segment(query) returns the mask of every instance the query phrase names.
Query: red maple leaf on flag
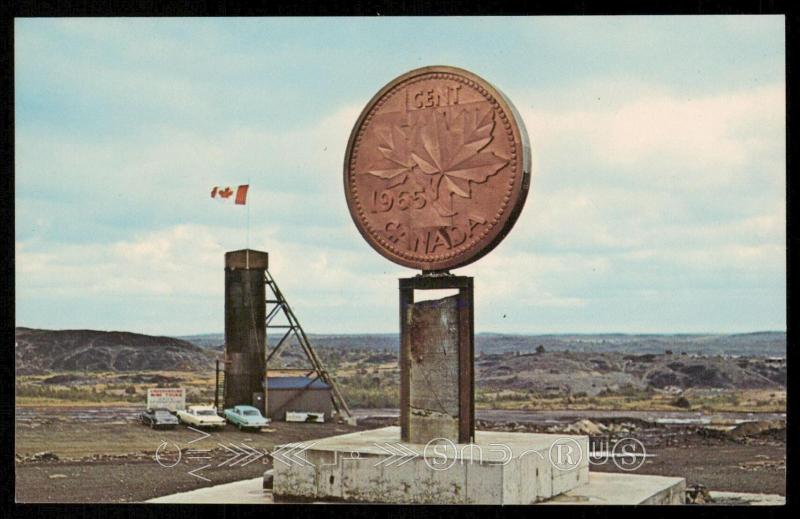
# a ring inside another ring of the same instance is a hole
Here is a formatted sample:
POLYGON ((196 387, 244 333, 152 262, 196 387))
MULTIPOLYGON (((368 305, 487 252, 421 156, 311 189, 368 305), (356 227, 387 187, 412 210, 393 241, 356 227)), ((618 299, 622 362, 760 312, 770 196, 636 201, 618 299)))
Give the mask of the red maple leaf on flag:
POLYGON ((225 189, 218 192, 219 196, 226 199, 232 196, 233 192, 230 187, 226 187, 225 189))

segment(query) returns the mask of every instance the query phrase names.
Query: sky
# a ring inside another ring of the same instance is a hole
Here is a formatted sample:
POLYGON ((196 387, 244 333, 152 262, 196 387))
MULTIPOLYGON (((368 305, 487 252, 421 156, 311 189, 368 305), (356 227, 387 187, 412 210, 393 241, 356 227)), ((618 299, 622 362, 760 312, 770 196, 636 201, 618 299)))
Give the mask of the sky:
POLYGON ((249 247, 270 253, 270 270, 308 333, 397 333, 398 278, 417 274, 381 257, 363 240, 349 216, 342 185, 344 149, 359 112, 382 86, 411 68, 447 64, 473 71, 503 91, 519 111, 532 143, 532 182, 525 207, 513 230, 490 255, 452 272, 475 277, 475 327, 477 332, 526 333, 729 333, 786 329, 785 136, 785 42, 783 16, 633 16, 629 17, 241 18, 15 19, 15 279, 16 325, 52 329, 82 328, 173 335, 223 332, 224 252, 246 247, 249 207, 249 247), (248 206, 218 203, 209 196, 211 186, 250 182, 248 206))

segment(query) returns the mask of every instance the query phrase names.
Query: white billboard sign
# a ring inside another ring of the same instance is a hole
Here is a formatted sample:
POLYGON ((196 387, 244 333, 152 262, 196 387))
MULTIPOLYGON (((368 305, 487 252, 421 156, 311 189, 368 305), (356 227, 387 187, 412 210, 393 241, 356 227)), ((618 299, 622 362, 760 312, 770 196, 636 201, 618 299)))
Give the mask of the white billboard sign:
POLYGON ((167 409, 174 412, 185 409, 185 388, 148 388, 147 393, 147 409, 162 408, 167 409))

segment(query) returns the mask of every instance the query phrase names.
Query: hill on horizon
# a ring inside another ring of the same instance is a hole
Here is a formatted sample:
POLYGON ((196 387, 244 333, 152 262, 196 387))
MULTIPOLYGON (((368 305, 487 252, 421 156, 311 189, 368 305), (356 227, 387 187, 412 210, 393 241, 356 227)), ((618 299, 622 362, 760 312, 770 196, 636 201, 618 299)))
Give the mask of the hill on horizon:
POLYGON ((67 371, 126 371, 149 370, 184 370, 203 369, 211 366, 214 353, 189 342, 176 338, 115 331, 77 330, 47 330, 17 327, 15 331, 15 366, 17 374, 33 374, 44 370, 67 371))
MULTIPOLYGON (((222 350, 224 334, 206 334, 178 337, 155 336, 119 331, 75 330, 47 330, 17 327, 15 331, 15 366, 17 375, 55 371, 205 370, 213 368, 213 358, 222 350)), ((549 352, 619 353, 636 355, 661 354, 670 351, 679 354, 706 356, 786 357, 786 332, 755 332, 744 334, 574 334, 520 335, 489 333, 476 334, 476 357, 496 354, 533 353, 540 346, 549 352)), ((310 334, 309 339, 315 347, 328 350, 327 354, 338 357, 337 351, 345 350, 354 351, 374 350, 395 355, 399 346, 399 334, 310 334)), ((278 339, 271 338, 271 345, 278 339)))
MULTIPOLYGON (((787 345, 786 331, 760 331, 734 334, 630 334, 616 333, 594 334, 505 334, 491 332, 477 333, 475 337, 476 353, 533 352, 540 345, 549 351, 617 352, 632 354, 647 354, 662 353, 666 350, 673 350, 678 353, 709 355, 785 357, 787 345)), ((398 351, 399 347, 399 333, 377 333, 373 334, 308 334, 311 343, 318 347, 384 350, 398 351)), ((220 349, 224 343, 224 333, 181 336, 179 338, 204 348, 220 349)), ((270 344, 278 339, 271 336, 270 344)))

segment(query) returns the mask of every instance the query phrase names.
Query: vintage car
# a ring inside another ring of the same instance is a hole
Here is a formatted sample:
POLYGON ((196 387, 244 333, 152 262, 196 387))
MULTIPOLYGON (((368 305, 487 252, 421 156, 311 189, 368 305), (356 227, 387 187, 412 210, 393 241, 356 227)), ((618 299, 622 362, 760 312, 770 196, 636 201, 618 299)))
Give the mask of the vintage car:
POLYGON ((158 428, 173 428, 178 424, 178 420, 169 410, 161 408, 154 409, 147 409, 141 413, 140 418, 141 424, 148 425, 153 429, 158 428))
POLYGON ((200 427, 217 427, 221 428, 225 426, 226 420, 218 415, 214 406, 205 406, 195 405, 187 407, 187 410, 178 411, 177 415, 180 422, 191 426, 200 427))
POLYGON ((263 417, 258 409, 252 406, 244 405, 238 405, 223 411, 228 422, 236 426, 240 429, 259 429, 266 426, 270 423, 269 419, 263 417))

